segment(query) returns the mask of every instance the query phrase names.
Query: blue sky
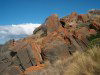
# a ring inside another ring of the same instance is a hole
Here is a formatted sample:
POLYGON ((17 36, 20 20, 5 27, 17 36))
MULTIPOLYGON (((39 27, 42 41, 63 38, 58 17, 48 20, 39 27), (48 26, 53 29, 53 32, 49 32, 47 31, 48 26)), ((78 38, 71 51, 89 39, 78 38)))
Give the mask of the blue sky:
POLYGON ((46 18, 52 14, 58 14, 60 18, 61 17, 65 16, 71 13, 72 12, 79 12, 77 13, 82 14, 87 13, 88 10, 93 9, 99 9, 100 7, 100 0, 0 0, 0 44, 4 44, 7 41, 11 39, 18 39, 23 38, 27 36, 32 34, 33 30, 45 21, 46 18))
POLYGON ((54 14, 55 13, 59 14, 60 17, 67 15, 74 11, 75 11, 79 13, 86 13, 89 9, 93 9, 94 8, 99 9, 100 7, 100 0, 0 0, 0 25, 6 25, 15 24, 30 23, 43 23, 46 17, 50 15, 50 14, 54 14))

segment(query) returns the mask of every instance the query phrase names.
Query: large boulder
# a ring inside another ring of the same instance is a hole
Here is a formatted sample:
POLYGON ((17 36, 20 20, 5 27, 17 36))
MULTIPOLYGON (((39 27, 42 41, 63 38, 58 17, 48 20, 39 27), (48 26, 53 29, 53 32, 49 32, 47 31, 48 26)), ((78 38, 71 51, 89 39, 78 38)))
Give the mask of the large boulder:
POLYGON ((57 14, 52 14, 54 15, 49 16, 46 20, 44 24, 46 25, 47 29, 48 32, 52 32, 56 30, 58 30, 56 29, 60 26, 60 22, 57 14))
POLYGON ((45 61, 46 60, 49 60, 51 63, 55 61, 56 60, 60 59, 64 59, 65 56, 65 58, 69 56, 70 54, 68 50, 68 46, 67 46, 65 41, 64 40, 62 36, 56 33, 51 33, 53 34, 49 34, 45 39, 47 39, 43 41, 44 43, 44 47, 42 48, 42 52, 44 56, 45 61), (50 38, 50 36, 51 36, 51 37, 50 38))

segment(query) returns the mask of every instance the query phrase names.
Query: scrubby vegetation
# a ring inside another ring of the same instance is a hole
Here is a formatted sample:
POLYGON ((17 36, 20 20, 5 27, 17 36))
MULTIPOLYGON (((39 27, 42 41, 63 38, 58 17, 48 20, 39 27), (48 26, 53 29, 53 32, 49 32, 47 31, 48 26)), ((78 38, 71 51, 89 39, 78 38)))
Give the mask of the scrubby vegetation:
POLYGON ((89 45, 90 48, 94 47, 94 45, 99 46, 100 48, 100 34, 98 32, 97 34, 92 36, 88 38, 89 42, 90 42, 89 45))

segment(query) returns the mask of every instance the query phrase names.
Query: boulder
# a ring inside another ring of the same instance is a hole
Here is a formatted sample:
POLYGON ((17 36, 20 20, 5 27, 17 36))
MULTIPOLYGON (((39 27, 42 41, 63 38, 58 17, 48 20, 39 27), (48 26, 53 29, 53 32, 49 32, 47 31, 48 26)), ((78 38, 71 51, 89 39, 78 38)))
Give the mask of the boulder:
POLYGON ((45 39, 47 40, 43 42, 45 43, 45 44, 43 48, 42 47, 42 52, 44 56, 44 59, 47 60, 48 60, 52 63, 57 60, 59 59, 63 59, 69 56, 70 54, 68 50, 68 46, 67 46, 65 41, 64 40, 61 36, 61 35, 53 33, 49 39, 50 33, 45 39))
POLYGON ((52 14, 54 15, 49 16, 46 20, 44 24, 45 24, 47 28, 47 32, 50 33, 48 32, 52 32, 58 29, 59 26, 61 26, 58 16, 56 14, 52 14))

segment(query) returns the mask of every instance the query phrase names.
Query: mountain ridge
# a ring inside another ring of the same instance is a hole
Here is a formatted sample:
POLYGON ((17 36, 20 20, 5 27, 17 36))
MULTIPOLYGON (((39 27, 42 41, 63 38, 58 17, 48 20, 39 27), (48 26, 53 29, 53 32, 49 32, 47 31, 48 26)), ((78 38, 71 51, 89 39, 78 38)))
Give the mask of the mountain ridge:
MULTIPOLYGON (((0 61, 1 64, 6 65, 4 66, 1 65, 2 68, 0 69, 1 75, 5 75, 5 73, 12 75, 13 75, 15 71, 17 73, 14 75, 20 74, 20 72, 25 72, 25 75, 32 75, 30 71, 30 67, 38 67, 37 70, 38 71, 39 71, 38 68, 40 69, 42 68, 41 65, 45 64, 46 61, 48 61, 52 64, 56 62, 56 61, 61 59, 62 60, 66 60, 71 56, 77 51, 82 52, 86 51, 87 47, 88 48, 90 40, 89 42, 89 39, 93 36, 95 36, 100 33, 100 15, 96 14, 93 14, 89 12, 88 14, 77 14, 75 11, 68 16, 62 17, 64 18, 59 18, 57 14, 54 14, 48 17, 45 21, 45 23, 44 23, 33 31, 33 35, 30 36, 26 38, 19 40, 15 41, 14 39, 9 41, 9 42, 4 45, 1 49, 0 56, 1 56, 0 61), (5 68, 15 69, 13 71, 6 69, 5 68), (18 70, 17 71, 15 66, 17 66, 18 70), (28 71, 26 70, 29 69, 28 71), (9 66, 10 64, 10 68, 9 66), (8 59, 5 59, 6 58, 8 59), (3 63, 4 62, 6 63, 3 63), (13 65, 13 68, 12 67, 13 65)), ((100 35, 99 37, 99 42, 100 40, 100 35)), ((40 75, 42 74, 37 74, 40 75)), ((45 66, 44 67, 45 69, 45 66)))

